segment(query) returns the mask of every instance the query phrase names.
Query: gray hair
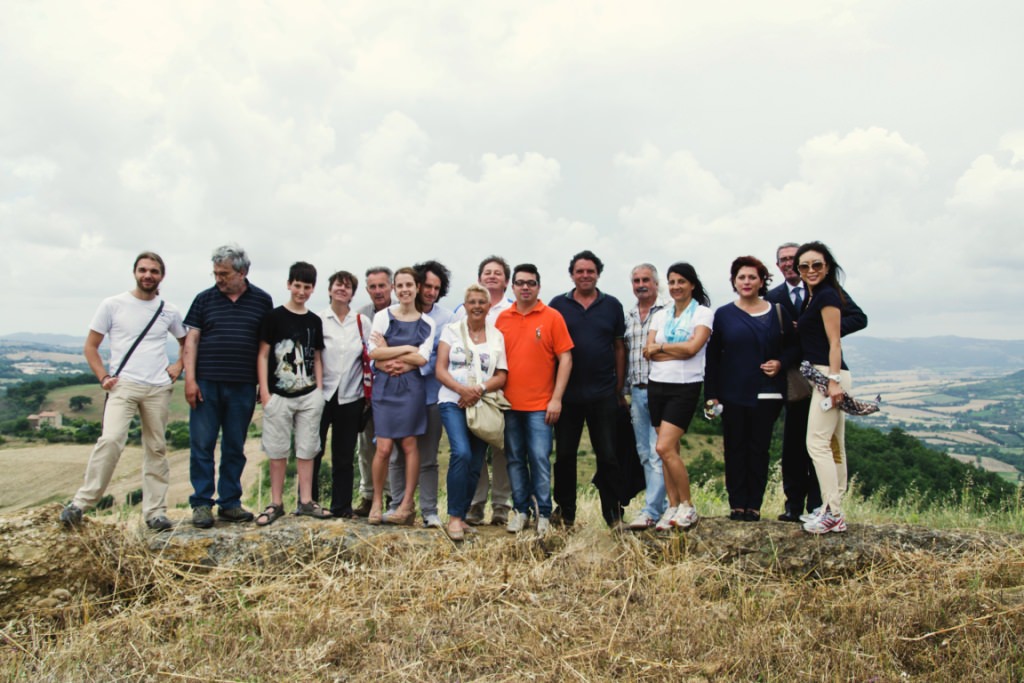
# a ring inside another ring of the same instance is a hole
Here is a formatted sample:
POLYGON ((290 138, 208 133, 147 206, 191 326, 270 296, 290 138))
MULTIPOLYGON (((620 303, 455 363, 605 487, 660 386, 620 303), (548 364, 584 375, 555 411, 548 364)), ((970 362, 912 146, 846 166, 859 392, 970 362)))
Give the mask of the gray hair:
POLYGON ((795 242, 787 242, 778 246, 776 250, 776 263, 779 259, 779 253, 782 249, 791 248, 799 248, 801 245, 795 242))
POLYGON ((368 278, 374 274, 385 273, 387 276, 389 282, 393 282, 393 271, 389 268, 385 266, 376 266, 368 268, 365 272, 365 277, 368 278))
POLYGON ((251 263, 249 258, 244 249, 236 243, 232 243, 218 247, 214 250, 211 257, 212 263, 217 264, 229 263, 236 272, 244 274, 248 273, 251 263))
POLYGON ((653 264, 647 263, 642 263, 635 266, 631 271, 631 279, 637 270, 643 269, 647 269, 651 271, 653 278, 655 282, 659 282, 659 276, 657 268, 653 264))

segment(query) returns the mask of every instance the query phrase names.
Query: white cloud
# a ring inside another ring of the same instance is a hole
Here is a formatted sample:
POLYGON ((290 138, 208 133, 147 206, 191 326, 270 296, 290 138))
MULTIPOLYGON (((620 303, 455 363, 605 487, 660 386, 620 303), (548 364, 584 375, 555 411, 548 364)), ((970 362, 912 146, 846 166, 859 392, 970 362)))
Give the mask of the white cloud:
POLYGON ((209 281, 208 253, 216 244, 237 240, 253 253, 255 282, 275 283, 292 260, 311 259, 324 270, 439 258, 454 269, 458 286, 472 278, 478 259, 493 252, 541 266, 547 296, 570 286, 564 269, 572 252, 591 247, 608 262, 603 286, 628 298, 628 269, 639 261, 692 260, 712 285, 717 303, 732 297, 723 276, 730 259, 744 251, 770 260, 779 241, 823 238, 848 268, 850 289, 872 316, 872 334, 949 331, 949 315, 971 312, 971 328, 1024 336, 1024 325, 1004 313, 1021 293, 1006 275, 1024 259, 1017 224, 1024 208, 1024 135, 1019 128, 1024 96, 1004 67, 1024 59, 1016 34, 1018 3, 982 2, 985 7, 871 2, 608 3, 565 0, 513 4, 330 2, 264 3, 31 3, 8 7, 0 27, 0 239, 0 289, 5 315, 3 330, 78 331, 100 298, 130 285, 129 262, 140 249, 156 249, 168 260, 167 296, 183 306, 209 281))

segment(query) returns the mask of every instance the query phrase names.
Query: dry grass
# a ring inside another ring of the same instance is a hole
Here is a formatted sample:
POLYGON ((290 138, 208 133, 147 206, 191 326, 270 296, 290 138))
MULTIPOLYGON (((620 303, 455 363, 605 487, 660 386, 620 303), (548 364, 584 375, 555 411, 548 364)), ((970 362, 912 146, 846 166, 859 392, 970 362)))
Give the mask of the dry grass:
POLYGON ((106 587, 101 598, 78 597, 69 607, 27 615, 4 626, 0 638, 0 679, 20 681, 291 681, 405 680, 566 681, 674 680, 689 681, 1008 681, 1024 679, 1024 549, 1017 544, 953 560, 925 552, 899 553, 858 576, 817 581, 793 579, 768 572, 740 572, 729 565, 686 557, 671 540, 651 546, 630 536, 616 537, 601 528, 594 500, 586 500, 578 531, 556 533, 543 545, 527 534, 517 538, 503 535, 464 545, 410 543, 406 534, 383 534, 343 553, 326 553, 305 565, 293 561, 272 572, 242 569, 211 570, 174 563, 146 551, 142 533, 108 525, 89 525, 81 543, 90 550, 91 583, 106 587))

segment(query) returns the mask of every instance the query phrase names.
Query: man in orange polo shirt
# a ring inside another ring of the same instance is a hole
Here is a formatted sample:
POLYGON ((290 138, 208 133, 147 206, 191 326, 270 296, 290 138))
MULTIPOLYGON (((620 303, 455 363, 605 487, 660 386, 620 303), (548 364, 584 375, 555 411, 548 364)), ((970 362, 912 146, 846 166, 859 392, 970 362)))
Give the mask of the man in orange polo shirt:
POLYGON ((520 264, 513 271, 513 292, 517 302, 498 316, 495 326, 503 333, 508 363, 508 378, 503 393, 512 405, 505 415, 505 443, 509 477, 512 489, 513 511, 505 528, 511 533, 517 533, 525 528, 534 504, 538 516, 536 529, 539 536, 547 532, 552 509, 550 452, 552 447, 552 427, 559 419, 562 408, 561 402, 571 373, 573 343, 561 314, 539 300, 540 276, 534 264, 520 264))

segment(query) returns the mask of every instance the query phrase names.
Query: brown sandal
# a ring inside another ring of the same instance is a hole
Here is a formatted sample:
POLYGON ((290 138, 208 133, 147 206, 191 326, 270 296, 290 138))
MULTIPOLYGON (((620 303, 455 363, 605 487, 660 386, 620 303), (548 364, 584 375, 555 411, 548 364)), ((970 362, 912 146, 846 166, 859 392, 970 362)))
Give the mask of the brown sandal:
POLYGON ((270 504, 256 517, 255 522, 257 526, 268 526, 284 515, 283 505, 270 504))

